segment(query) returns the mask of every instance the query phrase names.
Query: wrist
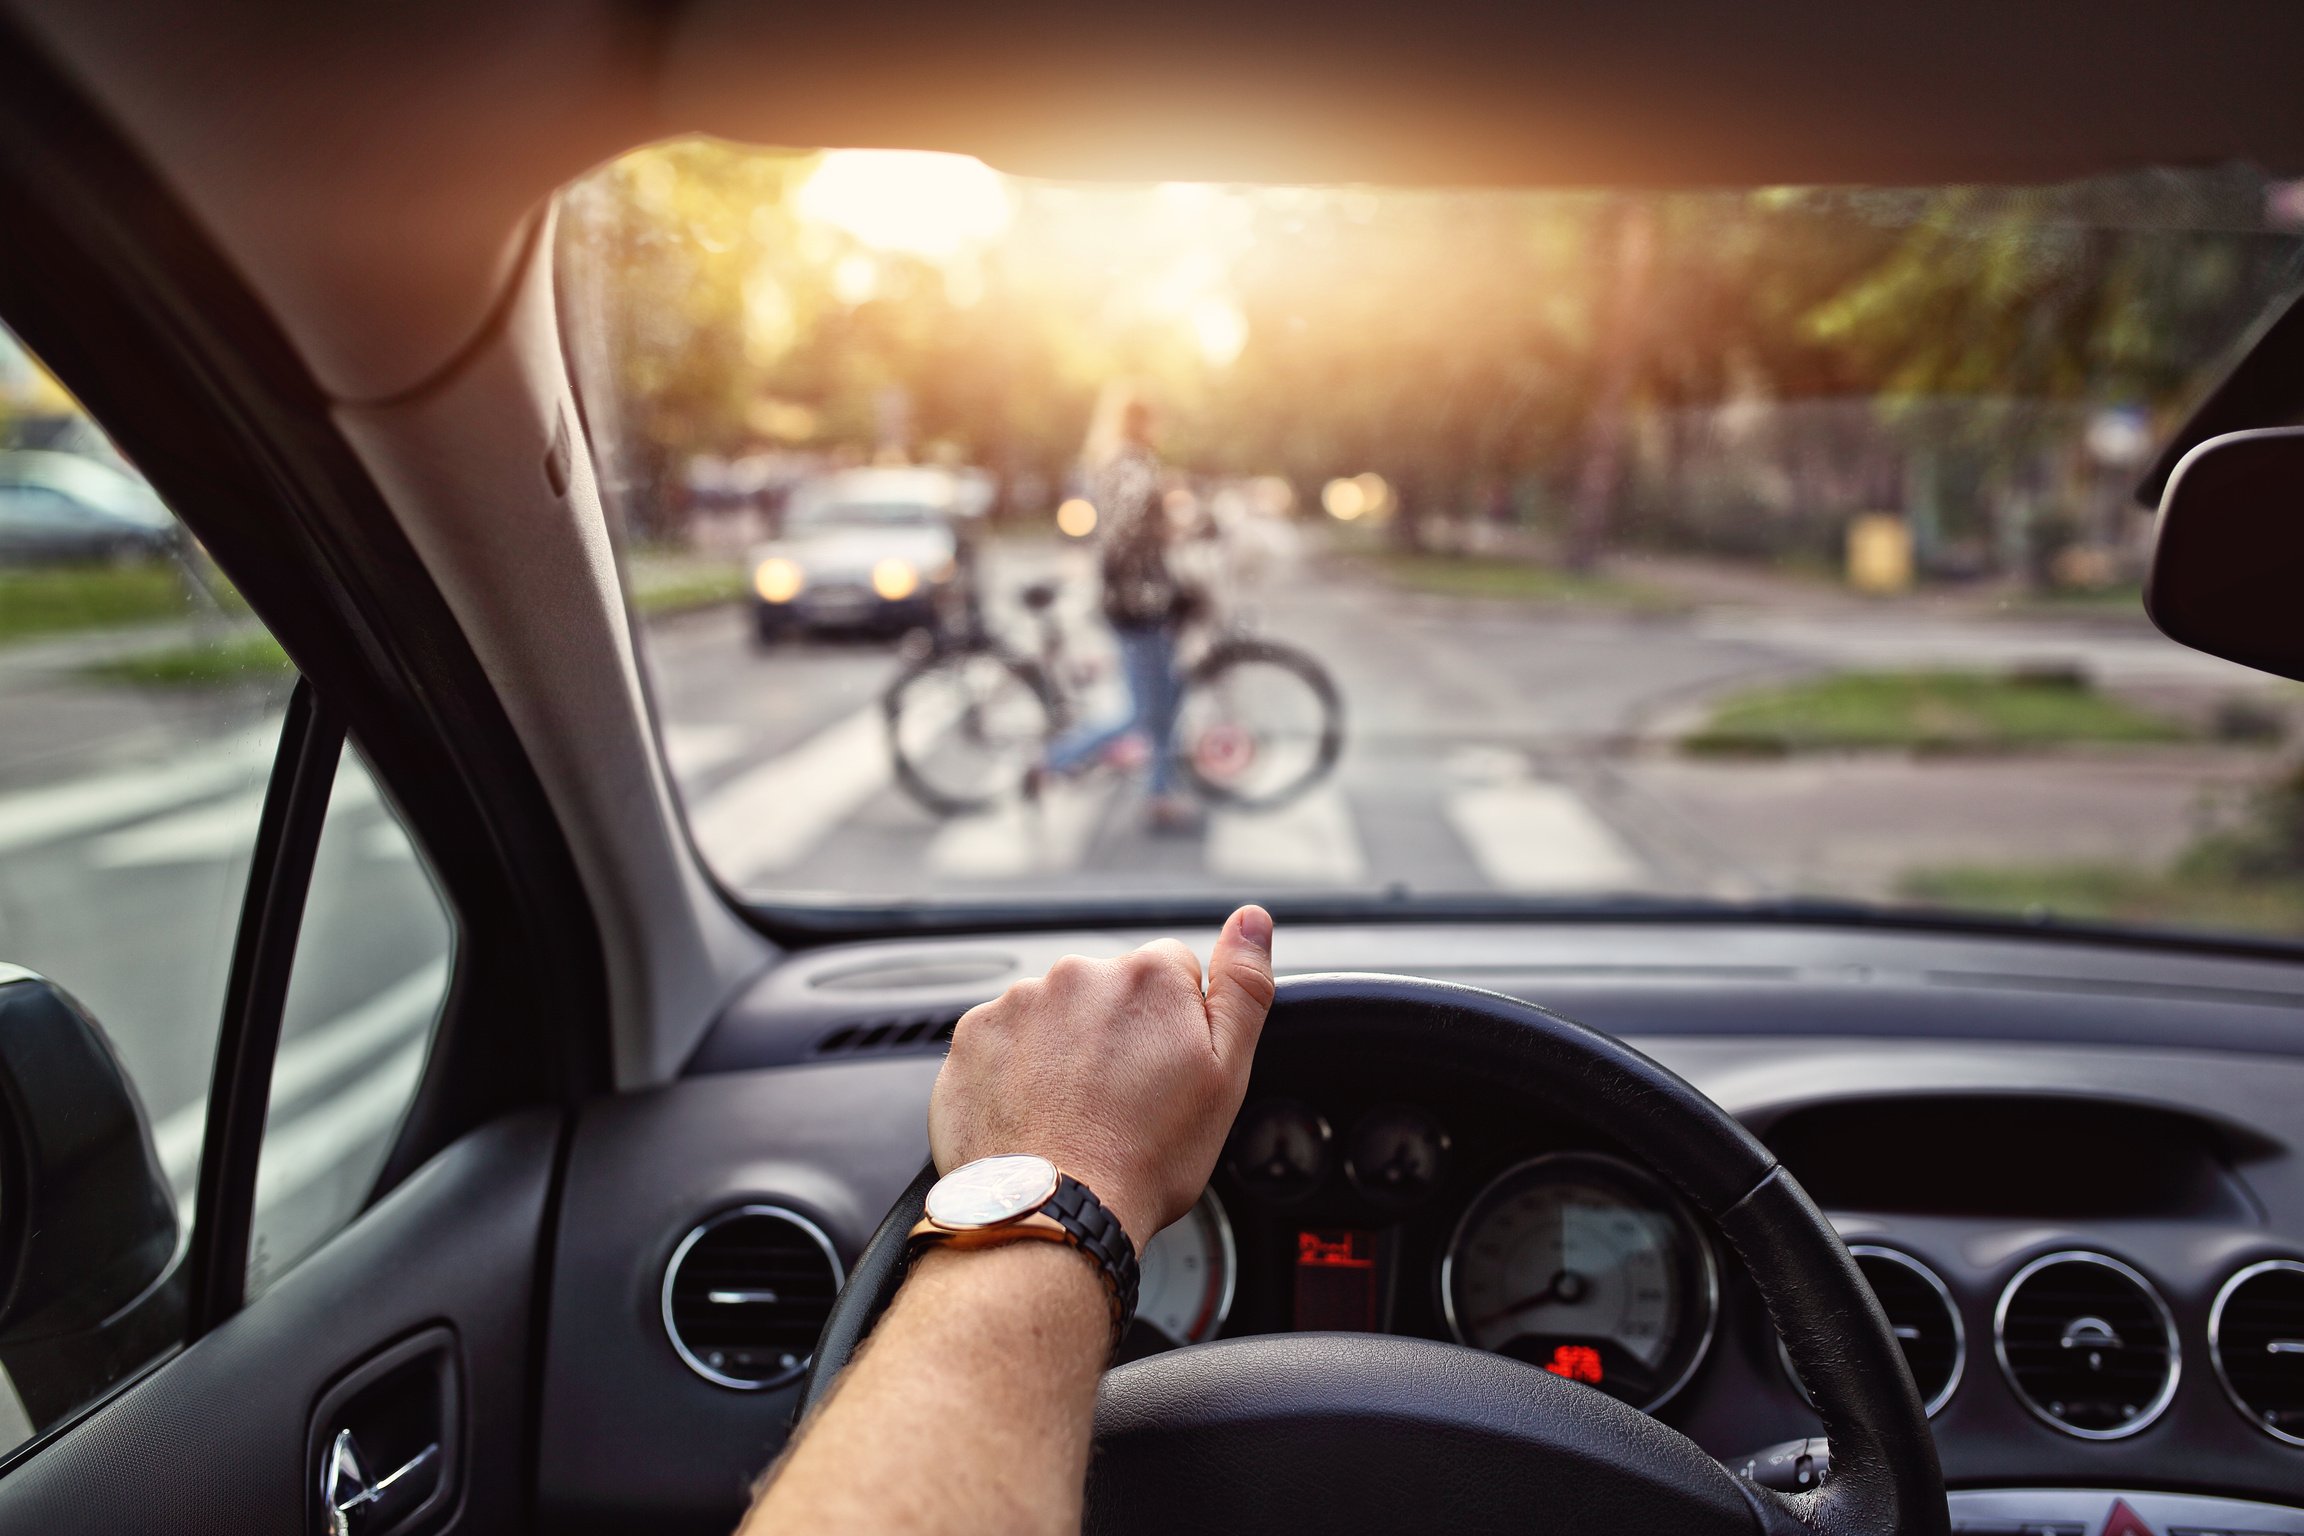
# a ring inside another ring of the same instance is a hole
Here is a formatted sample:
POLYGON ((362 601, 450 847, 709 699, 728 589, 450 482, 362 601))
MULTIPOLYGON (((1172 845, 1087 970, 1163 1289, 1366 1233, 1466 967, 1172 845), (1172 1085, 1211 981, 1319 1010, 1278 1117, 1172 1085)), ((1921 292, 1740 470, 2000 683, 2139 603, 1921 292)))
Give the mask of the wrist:
POLYGON ((1026 1240, 1071 1248, 1100 1280, 1107 1305, 1110 1348, 1116 1352, 1135 1311, 1140 1273, 1137 1250, 1120 1217, 1087 1184, 1045 1157, 1028 1153, 1000 1153, 978 1158, 945 1172, 927 1192, 923 1214, 907 1235, 907 1262, 935 1248, 980 1249, 1026 1240))

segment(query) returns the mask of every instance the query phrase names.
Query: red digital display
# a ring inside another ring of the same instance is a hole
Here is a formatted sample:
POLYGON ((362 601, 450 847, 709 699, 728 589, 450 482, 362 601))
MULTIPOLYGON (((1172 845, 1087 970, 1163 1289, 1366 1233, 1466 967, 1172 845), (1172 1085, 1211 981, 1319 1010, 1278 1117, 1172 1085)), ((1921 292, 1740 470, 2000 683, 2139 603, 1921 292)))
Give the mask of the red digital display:
POLYGON ((1378 1326, 1379 1280, 1379 1245, 1375 1234, 1357 1230, 1306 1230, 1298 1232, 1295 1271, 1295 1327, 1300 1331, 1372 1331, 1378 1326))
POLYGON ((1298 1234, 1298 1265, 1304 1266, 1355 1268, 1372 1268, 1375 1262, 1368 1233, 1354 1231, 1323 1232, 1303 1231, 1298 1234))
POLYGON ((1562 1344, 1556 1347, 1549 1362, 1542 1367, 1549 1373, 1584 1384, 1599 1385, 1604 1381, 1603 1361, 1598 1350, 1590 1346, 1562 1344))

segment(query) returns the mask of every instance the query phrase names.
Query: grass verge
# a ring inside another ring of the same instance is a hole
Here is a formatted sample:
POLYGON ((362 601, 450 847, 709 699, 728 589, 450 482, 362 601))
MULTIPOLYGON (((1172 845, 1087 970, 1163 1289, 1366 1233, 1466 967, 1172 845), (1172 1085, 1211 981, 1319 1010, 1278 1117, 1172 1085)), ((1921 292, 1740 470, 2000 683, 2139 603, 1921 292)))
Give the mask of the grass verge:
POLYGON ((747 575, 741 564, 639 554, 631 560, 632 601, 636 611, 645 616, 705 607, 742 598, 747 590, 747 575))
MULTIPOLYGON (((43 566, 0 569, 0 643, 71 631, 183 618, 195 609, 183 575, 173 564, 43 566)), ((218 577, 219 590, 230 596, 218 577)))
POLYGON ((278 679, 293 672, 292 664, 272 636, 259 629, 236 631, 207 643, 190 643, 147 650, 89 666, 85 674, 104 680, 141 686, 185 688, 216 687, 278 679))
POLYGON ((2294 936, 2304 932, 2304 878, 2249 879, 2213 869, 2178 867, 2162 871, 2125 866, 2077 863, 2052 865, 1955 867, 1913 872, 1901 883, 1901 895, 1942 907, 2164 926, 2249 931, 2294 936))
POLYGON ((2183 724, 2098 692, 2083 679, 2074 676, 1920 671, 1843 673, 1739 694, 1718 704, 1705 724, 1681 740, 1684 752, 1724 756, 1781 756, 1804 751, 1890 749, 1943 753, 1988 752, 2079 743, 2141 744, 2184 740, 2194 734, 2183 724))
POLYGON ((1349 557, 1363 569, 1391 583, 1409 590, 1447 596, 1511 600, 1538 604, 1604 607, 1651 612, 1673 612, 1686 606, 1680 599, 1655 587, 1602 574, 1586 574, 1529 562, 1488 556, 1392 553, 1359 554, 1349 557))

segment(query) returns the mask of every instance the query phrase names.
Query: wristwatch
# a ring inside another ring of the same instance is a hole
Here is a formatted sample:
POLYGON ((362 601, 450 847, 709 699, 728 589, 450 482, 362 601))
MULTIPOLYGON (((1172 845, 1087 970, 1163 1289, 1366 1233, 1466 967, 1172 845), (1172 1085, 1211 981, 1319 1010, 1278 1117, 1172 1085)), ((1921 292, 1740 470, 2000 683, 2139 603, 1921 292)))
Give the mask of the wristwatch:
POLYGON ((1051 1160, 1031 1154, 1005 1154, 980 1158, 944 1174, 926 1196, 925 1215, 907 1234, 907 1265, 929 1246, 982 1247, 1012 1240, 1031 1239, 1069 1243, 1094 1262, 1107 1288, 1115 1352, 1135 1312, 1140 1275, 1136 1249, 1119 1221, 1083 1183, 1061 1172, 1051 1160))

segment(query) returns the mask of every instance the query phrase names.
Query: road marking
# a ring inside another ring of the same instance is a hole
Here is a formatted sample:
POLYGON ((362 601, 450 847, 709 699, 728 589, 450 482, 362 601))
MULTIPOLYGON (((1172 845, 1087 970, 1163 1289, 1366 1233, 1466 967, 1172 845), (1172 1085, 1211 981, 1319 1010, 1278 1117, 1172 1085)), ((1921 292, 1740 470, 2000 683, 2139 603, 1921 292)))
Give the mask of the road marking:
POLYGON ((1076 781, 1049 784, 1037 805, 1012 797, 981 813, 947 821, 931 840, 924 854, 925 866, 934 874, 955 879, 1000 879, 1067 872, 1079 867, 1111 796, 1111 787, 1076 781))
POLYGON ((1645 865, 1622 840, 1575 792, 1563 785, 1531 776, 1524 758, 1503 749, 1472 748, 1458 754, 1447 764, 1453 777, 1470 782, 1448 794, 1443 804, 1444 815, 1490 883, 1501 889, 1520 891, 1584 891, 1633 889, 1644 883, 1645 865))
POLYGON ((891 780, 883 713, 876 703, 841 719, 793 749, 729 780, 689 812, 693 839, 725 880, 740 887, 799 861, 837 825, 891 780))
POLYGON ((662 731, 665 756, 676 778, 686 779, 707 773, 743 755, 747 744, 746 732, 736 726, 724 724, 704 724, 684 725, 667 724, 662 731))
POLYGON ((220 862, 247 855, 253 847, 266 791, 260 787, 95 838, 89 845, 88 862, 96 868, 115 869, 172 864, 220 862))
POLYGON ((1265 812, 1221 808, 1210 813, 1206 845, 1206 865, 1211 873, 1234 878, 1320 885, 1352 885, 1368 879, 1367 861, 1342 790, 1333 781, 1308 792, 1290 804, 1265 812))
MULTIPOLYGON (((448 960, 444 955, 327 1022, 293 1036, 284 1043, 275 1062, 270 1101, 275 1107, 298 1102, 315 1088, 395 1042, 416 1034, 413 1046, 420 1050, 447 984, 448 960)), ((206 1123, 205 1096, 167 1115, 154 1130, 155 1148, 187 1219, 206 1123)), ((341 1093, 300 1112, 289 1122, 337 1113, 341 1093)), ((285 1126, 267 1125, 267 1162, 271 1140, 284 1132, 285 1126)))
POLYGON ((276 732, 269 728, 240 734, 214 748, 159 765, 119 771, 0 796, 0 853, 14 852, 69 839, 239 789, 265 780, 277 747, 276 732))
POLYGON ((363 1073, 343 1091, 281 1126, 268 1126, 259 1167, 255 1203, 258 1213, 287 1204, 323 1177, 342 1167, 356 1153, 372 1150, 392 1131, 411 1104, 425 1057, 427 1040, 415 1039, 363 1073))
MULTIPOLYGON (((90 844, 89 862, 95 868, 114 869, 175 864, 222 862, 246 856, 252 850, 267 789, 261 786, 97 837, 90 844)), ((326 816, 331 824, 353 810, 377 804, 380 798, 373 779, 365 771, 341 771, 333 783, 326 816)))

